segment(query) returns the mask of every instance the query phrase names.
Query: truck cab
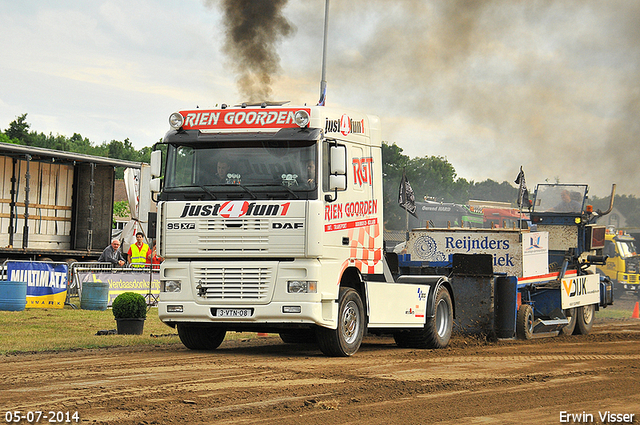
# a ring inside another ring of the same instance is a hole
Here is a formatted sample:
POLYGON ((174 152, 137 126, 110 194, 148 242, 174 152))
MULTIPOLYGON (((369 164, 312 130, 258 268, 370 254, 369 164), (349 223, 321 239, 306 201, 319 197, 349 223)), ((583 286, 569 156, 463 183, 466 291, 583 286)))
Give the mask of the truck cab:
POLYGON ((635 240, 633 237, 621 230, 617 231, 610 227, 608 227, 605 236, 605 245, 603 250, 603 254, 608 256, 606 264, 598 268, 598 273, 609 277, 614 284, 614 292, 617 298, 627 291, 640 297, 640 257, 636 252, 635 240))
POLYGON ((396 282, 383 254, 382 165, 380 118, 357 112, 319 106, 296 107, 265 103, 206 110, 183 110, 170 115, 171 128, 163 138, 167 159, 162 163, 157 150, 151 157, 152 189, 158 201, 157 245, 164 260, 160 272, 159 318, 169 326, 176 327, 182 342, 191 349, 215 349, 223 341, 226 331, 279 333, 284 342, 316 340, 324 354, 349 357, 357 351, 366 331, 394 334, 399 345, 419 347, 445 347, 451 334, 454 301, 446 278, 404 278, 396 282))

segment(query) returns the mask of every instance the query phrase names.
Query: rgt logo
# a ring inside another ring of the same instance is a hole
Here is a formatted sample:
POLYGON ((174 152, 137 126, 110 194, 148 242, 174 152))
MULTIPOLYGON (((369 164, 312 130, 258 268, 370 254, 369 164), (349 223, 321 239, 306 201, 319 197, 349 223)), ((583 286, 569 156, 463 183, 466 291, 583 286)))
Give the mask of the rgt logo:
POLYGON ((353 158, 352 162, 354 174, 354 184, 361 186, 365 184, 372 185, 373 157, 367 157, 365 158, 353 158))

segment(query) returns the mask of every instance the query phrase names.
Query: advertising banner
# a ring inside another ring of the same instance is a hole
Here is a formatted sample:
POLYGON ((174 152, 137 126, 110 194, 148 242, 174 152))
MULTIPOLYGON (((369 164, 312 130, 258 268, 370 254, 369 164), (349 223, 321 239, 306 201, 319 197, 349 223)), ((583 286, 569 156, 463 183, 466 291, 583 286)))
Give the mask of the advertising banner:
POLYGON ((78 277, 81 286, 83 282, 109 282, 109 295, 108 306, 110 307, 114 299, 120 294, 124 292, 135 292, 145 296, 149 294, 156 300, 159 295, 159 271, 154 271, 151 277, 148 271, 143 272, 129 271, 118 272, 106 271, 95 271, 91 272, 78 272, 78 277))
POLYGON ((594 274, 566 278, 562 279, 561 298, 561 305, 563 309, 567 309, 587 305, 600 303, 600 275, 594 274))
POLYGON ((26 308, 54 308, 63 309, 67 294, 67 274, 68 268, 66 264, 55 265, 41 262, 7 262, 7 269, 8 280, 20 282, 27 282, 26 308))
POLYGON ((522 234, 523 264, 523 270, 522 277, 527 277, 545 275, 549 273, 548 262, 548 232, 532 232, 522 234))
POLYGON ((411 260, 415 261, 443 263, 451 261, 452 254, 489 254, 493 256, 493 271, 519 277, 522 277, 523 253, 519 230, 497 229, 469 229, 463 228, 437 229, 415 230, 411 232, 407 246, 407 251, 411 256, 411 260))

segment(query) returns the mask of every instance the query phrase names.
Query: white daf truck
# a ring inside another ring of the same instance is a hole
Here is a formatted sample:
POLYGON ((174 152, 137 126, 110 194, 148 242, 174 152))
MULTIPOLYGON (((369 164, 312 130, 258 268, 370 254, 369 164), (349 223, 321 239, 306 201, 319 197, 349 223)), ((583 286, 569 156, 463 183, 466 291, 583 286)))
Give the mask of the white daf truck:
POLYGON ((397 276, 389 266, 383 252, 382 169, 380 120, 374 116, 320 106, 304 107, 261 104, 206 110, 185 110, 170 115, 170 128, 162 142, 167 147, 165 160, 158 149, 152 156, 152 191, 158 202, 157 241, 162 258, 159 318, 168 325, 176 328, 181 340, 189 349, 216 349, 229 331, 275 332, 286 342, 317 341, 323 353, 330 356, 350 356, 358 350, 365 332, 392 334, 400 347, 446 347, 451 336, 455 303, 450 281, 444 276, 397 276))

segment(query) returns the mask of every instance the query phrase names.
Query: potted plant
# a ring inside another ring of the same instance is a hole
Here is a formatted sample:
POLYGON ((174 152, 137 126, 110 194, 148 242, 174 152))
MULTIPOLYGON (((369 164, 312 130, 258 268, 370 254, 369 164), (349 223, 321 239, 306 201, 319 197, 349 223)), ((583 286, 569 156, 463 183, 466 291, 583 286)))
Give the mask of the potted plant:
POLYGON ((144 320, 146 319, 147 307, 145 298, 141 294, 133 292, 125 292, 118 295, 114 300, 112 304, 112 311, 117 324, 117 334, 140 335, 143 333, 144 320))

